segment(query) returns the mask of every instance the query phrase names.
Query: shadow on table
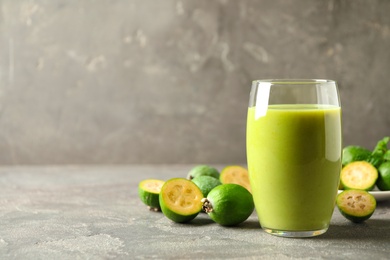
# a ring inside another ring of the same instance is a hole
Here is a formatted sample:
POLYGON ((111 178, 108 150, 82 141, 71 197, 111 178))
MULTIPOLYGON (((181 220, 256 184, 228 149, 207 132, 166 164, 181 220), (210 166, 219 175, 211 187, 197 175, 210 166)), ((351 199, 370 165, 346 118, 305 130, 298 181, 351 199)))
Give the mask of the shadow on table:
POLYGON ((202 226, 213 224, 215 224, 215 222, 209 217, 208 217, 206 213, 200 212, 197 217, 190 221, 186 223, 182 223, 183 225, 202 226))
MULTIPOLYGON (((189 222, 185 223, 177 223, 175 224, 190 226, 200 226, 213 225, 217 225, 210 217, 203 213, 200 213, 197 217, 189 222)), ((260 225, 257 219, 249 219, 235 226, 224 226, 225 228, 238 229, 261 229, 260 225)))
POLYGON ((247 220, 237 226, 236 227, 236 228, 245 229, 261 229, 261 227, 258 220, 256 219, 251 219, 247 220))
POLYGON ((365 222, 361 223, 348 223, 348 225, 331 225, 326 233, 318 237, 322 239, 344 239, 365 240, 390 241, 390 219, 370 219, 365 222))
MULTIPOLYGON (((224 228, 233 229, 249 230, 251 229, 255 230, 259 230, 262 228, 257 220, 247 220, 237 225, 231 226, 223 226, 224 228)), ((211 220, 212 223, 210 224, 217 224, 211 220)))

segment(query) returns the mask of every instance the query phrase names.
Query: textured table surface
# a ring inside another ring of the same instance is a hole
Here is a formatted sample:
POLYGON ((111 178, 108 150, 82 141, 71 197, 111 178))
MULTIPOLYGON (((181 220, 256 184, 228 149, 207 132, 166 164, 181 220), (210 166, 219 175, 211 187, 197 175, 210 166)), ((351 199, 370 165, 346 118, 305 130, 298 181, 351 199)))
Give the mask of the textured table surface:
POLYGON ((336 208, 329 229, 323 236, 307 239, 280 238, 266 234, 261 230, 255 212, 247 221, 236 227, 223 227, 213 223, 204 212, 188 224, 176 224, 165 218, 161 212, 150 212, 137 197, 137 186, 140 180, 151 178, 157 178, 166 180, 172 177, 185 177, 191 165, 169 165, 147 166, 78 166, 48 167, 0 167, 0 259, 188 259, 293 259, 297 258, 314 259, 388 259, 390 255, 390 201, 380 202, 373 216, 363 224, 353 224, 341 216, 336 208))

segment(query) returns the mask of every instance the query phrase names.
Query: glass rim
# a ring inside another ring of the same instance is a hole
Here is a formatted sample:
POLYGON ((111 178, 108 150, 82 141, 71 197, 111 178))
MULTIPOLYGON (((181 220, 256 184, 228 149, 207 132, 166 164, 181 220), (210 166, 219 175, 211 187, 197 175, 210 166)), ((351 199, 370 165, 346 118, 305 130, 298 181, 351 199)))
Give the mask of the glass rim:
POLYGON ((253 80, 252 83, 254 84, 265 83, 270 84, 289 85, 294 84, 298 85, 305 84, 316 84, 325 83, 336 84, 336 82, 335 80, 327 79, 305 79, 294 78, 290 79, 265 79, 253 80))

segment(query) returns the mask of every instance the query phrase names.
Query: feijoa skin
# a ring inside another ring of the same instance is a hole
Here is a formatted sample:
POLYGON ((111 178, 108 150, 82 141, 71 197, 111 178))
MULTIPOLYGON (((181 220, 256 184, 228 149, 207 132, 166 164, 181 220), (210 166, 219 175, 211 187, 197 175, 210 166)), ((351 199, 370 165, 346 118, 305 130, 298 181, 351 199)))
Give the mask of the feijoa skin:
POLYGON ((388 161, 386 162, 381 164, 378 169, 379 175, 376 184, 379 190, 384 191, 389 191, 390 189, 390 161, 388 161))
POLYGON ((202 209, 202 201, 203 195, 201 191, 194 182, 187 179, 181 178, 174 178, 165 182, 161 189, 159 200, 161 209, 164 215, 169 219, 175 222, 179 223, 183 223, 188 222, 195 218, 202 209))
POLYGON ((209 176, 219 179, 220 174, 218 170, 215 168, 208 165, 197 165, 190 170, 187 175, 187 179, 191 180, 194 178, 201 176, 209 176))
POLYGON ((363 222, 371 217, 374 212, 376 208, 376 201, 375 197, 368 192, 363 190, 346 190, 337 195, 336 204, 341 214, 346 218, 351 221, 355 223, 359 223, 363 222))
POLYGON ((254 204, 252 195, 247 189, 240 185, 236 184, 223 184, 216 187, 210 191, 207 197, 203 199, 203 209, 210 217, 213 220, 217 223, 223 226, 234 226, 239 224, 245 221, 252 213, 254 209, 254 204))
POLYGON ((159 196, 161 189, 164 183, 164 181, 155 179, 148 179, 141 181, 138 186, 138 193, 139 197, 144 204, 148 206, 151 210, 155 211, 159 211, 160 209, 159 196))
POLYGON ((207 197, 208 193, 214 188, 217 186, 222 184, 219 180, 215 178, 210 176, 205 175, 203 176, 199 176, 192 179, 192 183, 193 181, 200 189, 202 191, 203 197, 207 197))

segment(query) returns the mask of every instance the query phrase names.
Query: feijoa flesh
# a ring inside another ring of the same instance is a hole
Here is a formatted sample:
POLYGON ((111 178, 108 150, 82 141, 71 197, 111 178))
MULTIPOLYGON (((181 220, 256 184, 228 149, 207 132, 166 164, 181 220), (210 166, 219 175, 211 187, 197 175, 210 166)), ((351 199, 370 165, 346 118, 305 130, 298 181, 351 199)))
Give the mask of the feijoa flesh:
POLYGON ((378 171, 373 165, 368 162, 364 161, 358 161, 347 164, 341 171, 340 181, 344 189, 372 190, 374 188, 376 181, 378 177, 378 171))
POLYGON ((161 189, 159 200, 161 209, 164 215, 169 219, 175 222, 182 223, 187 222, 195 218, 202 209, 202 201, 203 195, 201 191, 194 182, 187 179, 181 178, 174 178, 165 182, 161 189))
POLYGON ((358 223, 362 222, 370 218, 374 212, 376 208, 376 201, 375 197, 368 192, 363 190, 346 190, 337 195, 336 204, 341 214, 349 220, 353 222, 358 223))
POLYGON ((220 176, 220 181, 224 184, 232 183, 237 184, 238 184, 244 187, 249 191, 251 191, 251 188, 249 178, 248 170, 245 168, 241 166, 237 165, 230 165, 232 166, 227 166, 221 171, 220 176))

